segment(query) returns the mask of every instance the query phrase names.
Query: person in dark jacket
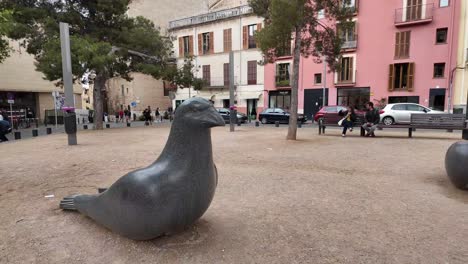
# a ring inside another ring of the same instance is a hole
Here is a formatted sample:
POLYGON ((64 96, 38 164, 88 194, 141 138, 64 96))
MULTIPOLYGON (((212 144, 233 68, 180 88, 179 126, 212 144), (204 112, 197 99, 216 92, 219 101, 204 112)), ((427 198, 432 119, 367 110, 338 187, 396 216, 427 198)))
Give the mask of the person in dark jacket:
POLYGON ((367 132, 366 137, 375 137, 375 133, 374 133, 377 128, 377 127, 380 122, 380 115, 378 110, 374 108, 374 104, 372 102, 368 102, 366 105, 367 111, 365 115, 365 117, 366 123, 362 126, 367 132))
POLYGON ((1 120, 0 123, 0 142, 2 142, 9 141, 5 134, 7 134, 11 132, 11 127, 9 122, 5 120, 1 120))
POLYGON ((354 123, 355 123, 357 118, 354 107, 350 106, 349 105, 346 111, 341 111, 340 110, 339 115, 344 117, 344 119, 341 125, 342 125, 343 128, 342 137, 345 137, 348 129, 349 129, 351 133, 353 131, 354 123))

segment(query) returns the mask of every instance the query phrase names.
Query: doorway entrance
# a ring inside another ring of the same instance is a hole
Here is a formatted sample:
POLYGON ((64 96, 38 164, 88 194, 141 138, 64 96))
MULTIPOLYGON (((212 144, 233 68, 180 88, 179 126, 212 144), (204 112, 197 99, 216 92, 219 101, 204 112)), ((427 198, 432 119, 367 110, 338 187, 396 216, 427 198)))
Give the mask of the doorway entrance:
POLYGON ((430 94, 429 107, 434 110, 444 111, 445 109, 445 103, 446 93, 446 89, 442 89, 440 88, 438 89, 430 89, 430 94))
POLYGON ((249 121, 252 120, 256 120, 257 116, 257 109, 258 99, 247 99, 247 113, 249 121))
MULTIPOLYGON (((323 107, 323 89, 305 89, 304 92, 304 115, 308 117, 306 118, 309 120, 313 120, 313 118, 318 111, 323 107)), ((325 89, 325 104, 328 105, 328 96, 329 90, 327 89, 329 88, 325 89)))

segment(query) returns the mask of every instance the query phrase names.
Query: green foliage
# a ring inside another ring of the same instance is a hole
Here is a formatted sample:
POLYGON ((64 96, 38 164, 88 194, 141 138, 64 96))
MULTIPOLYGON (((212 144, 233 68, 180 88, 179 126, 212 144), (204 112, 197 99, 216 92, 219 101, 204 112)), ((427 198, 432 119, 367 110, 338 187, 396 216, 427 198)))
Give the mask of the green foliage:
POLYGON ((174 84, 181 88, 186 88, 193 87, 194 90, 201 90, 206 84, 203 79, 195 77, 194 71, 193 56, 188 56, 184 59, 184 63, 181 68, 177 68, 175 65, 166 71, 166 79, 171 80, 173 84, 174 84))
POLYGON ((70 27, 73 72, 76 76, 80 76, 87 70, 94 70, 98 75, 102 75, 107 78, 121 77, 131 81, 130 72, 142 72, 151 75, 156 78, 161 78, 170 58, 172 45, 170 40, 161 35, 159 29, 150 21, 144 17, 131 18, 127 16, 129 0, 65 0, 61 1, 49 0, 38 1, 22 0, 0 0, 0 8, 9 8, 15 10, 13 17, 16 23, 14 29, 8 36, 14 39, 25 39, 25 44, 27 51, 36 57, 38 70, 44 73, 46 79, 53 81, 60 80, 62 75, 59 33, 59 22, 69 23, 70 27), (135 51, 147 56, 136 55, 129 51, 135 51))
POLYGON ((338 22, 343 30, 350 26, 350 19, 354 10, 344 7, 343 3, 349 4, 351 0, 316 0, 312 1, 306 0, 250 0, 249 2, 255 13, 260 16, 265 18, 265 27, 255 35, 258 42, 266 63, 272 62, 283 54, 286 49, 290 49, 293 38, 293 34, 297 28, 301 33, 301 42, 300 49, 301 55, 305 57, 314 56, 318 62, 325 55, 332 71, 336 69, 338 60, 343 42, 335 26, 334 22, 338 22), (317 15, 323 8, 327 19, 326 23, 317 19, 317 15))
POLYGON ((276 84, 277 87, 287 87, 291 86, 290 84, 290 80, 279 80, 281 81, 277 81, 276 84))
POLYGON ((12 12, 8 10, 0 10, 0 63, 4 61, 9 55, 11 49, 9 45, 8 40, 4 37, 11 31, 12 25, 12 12))

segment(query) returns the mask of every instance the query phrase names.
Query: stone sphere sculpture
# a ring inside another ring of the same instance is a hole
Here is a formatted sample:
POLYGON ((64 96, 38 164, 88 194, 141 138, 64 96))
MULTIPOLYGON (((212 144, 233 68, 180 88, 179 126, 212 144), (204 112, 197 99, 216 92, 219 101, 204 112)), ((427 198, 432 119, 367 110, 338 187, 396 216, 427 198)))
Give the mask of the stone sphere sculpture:
POLYGON ((458 142, 452 145, 447 152, 445 160, 446 169, 448 176, 453 184, 459 189, 468 190, 468 141, 464 141, 462 142, 458 142))
POLYGON ((225 125, 225 121, 209 101, 201 98, 193 98, 186 101, 177 108, 167 143, 159 158, 148 167, 131 172, 122 177, 102 193, 94 195, 75 195, 64 198, 60 204, 60 209, 77 211, 91 218, 98 223, 118 234, 136 240, 148 240, 180 231, 191 225, 201 217, 209 207, 214 195, 217 184, 217 171, 213 159, 210 128, 225 125))

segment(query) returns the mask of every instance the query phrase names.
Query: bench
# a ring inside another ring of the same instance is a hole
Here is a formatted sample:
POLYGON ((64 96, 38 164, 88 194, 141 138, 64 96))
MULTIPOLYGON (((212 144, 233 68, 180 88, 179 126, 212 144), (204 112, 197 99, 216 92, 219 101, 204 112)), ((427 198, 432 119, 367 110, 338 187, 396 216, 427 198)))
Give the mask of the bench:
MULTIPOLYGON (((408 137, 412 139, 413 132, 417 129, 439 129, 452 131, 455 130, 463 130, 464 134, 468 134, 468 130, 466 126, 466 119, 464 114, 412 114, 411 117, 410 124, 400 125, 387 125, 379 124, 378 129, 397 128, 402 129, 400 128, 408 129, 408 137)), ((319 135, 324 134, 326 127, 339 127, 338 123, 343 117, 333 114, 325 114, 323 118, 319 120, 319 135)), ((360 135, 365 136, 365 131, 362 127, 365 121, 364 115, 357 115, 357 119, 353 127, 361 129, 360 135)))
MULTIPOLYGON (((318 120, 319 130, 319 135, 324 134, 325 134, 325 131, 326 127, 340 127, 338 123, 343 117, 336 114, 333 114, 325 113, 323 117, 322 118, 318 120)), ((365 131, 362 127, 365 121, 365 117, 366 116, 357 114, 356 116, 356 120, 354 123, 354 128, 360 128, 361 132, 360 131, 361 136, 365 136, 365 131)))
POLYGON ((409 130, 408 135, 410 138, 412 137, 413 129, 439 129, 451 131, 456 130, 460 130, 464 131, 467 130, 466 123, 466 118, 464 114, 412 114, 411 117, 410 125, 412 129, 409 130))

